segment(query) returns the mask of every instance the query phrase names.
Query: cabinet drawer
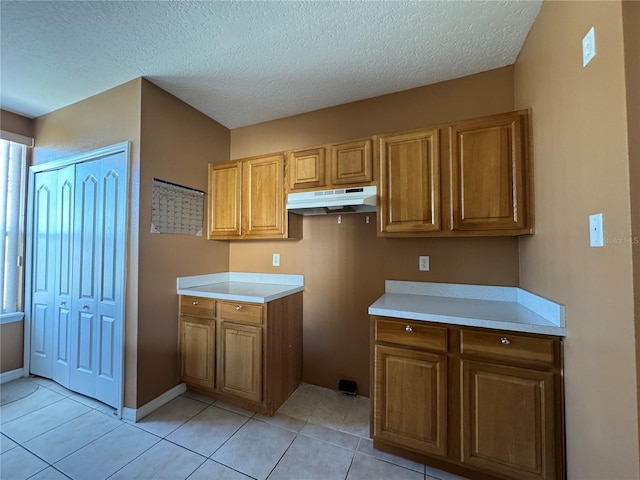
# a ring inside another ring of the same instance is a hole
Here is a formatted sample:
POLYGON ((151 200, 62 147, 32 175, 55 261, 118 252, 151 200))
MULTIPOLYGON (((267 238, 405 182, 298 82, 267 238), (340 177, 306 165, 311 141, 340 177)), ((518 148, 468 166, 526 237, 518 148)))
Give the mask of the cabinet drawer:
POLYGON ((409 321, 405 322, 381 320, 377 319, 375 323, 375 342, 384 342, 397 344, 444 352, 447 351, 447 328, 424 325, 419 322, 409 321))
POLYGON ((220 302, 219 307, 219 315, 222 320, 230 320, 255 324, 262 324, 262 319, 263 307, 260 305, 241 303, 242 302, 234 303, 230 303, 220 302))
POLYGON ((462 329, 460 335, 461 347, 461 354, 512 362, 520 364, 541 365, 553 365, 555 357, 554 352, 554 340, 549 338, 539 338, 513 334, 509 332, 482 332, 462 329))
POLYGON ((181 296, 180 303, 180 310, 182 315, 189 315, 201 317, 209 317, 213 318, 215 314, 215 300, 200 297, 186 296, 181 296))

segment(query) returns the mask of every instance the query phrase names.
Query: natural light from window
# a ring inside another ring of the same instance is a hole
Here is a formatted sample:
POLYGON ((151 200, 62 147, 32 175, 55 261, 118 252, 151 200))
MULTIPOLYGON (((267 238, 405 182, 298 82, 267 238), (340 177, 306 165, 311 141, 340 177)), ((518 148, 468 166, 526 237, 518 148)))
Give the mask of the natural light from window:
POLYGON ((0 226, 4 241, 0 242, 0 255, 3 260, 3 267, 0 279, 0 291, 2 295, 2 301, 0 315, 11 314, 18 311, 19 301, 20 267, 19 263, 22 259, 21 218, 21 210, 22 198, 21 194, 26 162, 26 146, 5 140, 0 140, 0 226))

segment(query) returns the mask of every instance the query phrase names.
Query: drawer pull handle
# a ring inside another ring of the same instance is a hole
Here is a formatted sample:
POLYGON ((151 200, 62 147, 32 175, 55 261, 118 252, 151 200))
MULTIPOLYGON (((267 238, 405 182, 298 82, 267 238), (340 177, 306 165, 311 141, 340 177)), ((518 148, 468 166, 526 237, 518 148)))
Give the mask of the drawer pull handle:
POLYGON ((413 331, 412 327, 409 325, 408 324, 405 328, 405 331, 410 333, 411 332, 413 331))
POLYGON ((199 303, 199 301, 194 301, 193 300, 192 305, 198 305, 199 303))
POLYGON ((237 311, 241 311, 242 309, 242 305, 238 305, 235 307, 237 311))
POLYGON ((509 345, 511 343, 509 339, 505 337, 501 337, 501 339, 500 340, 503 345, 509 345))

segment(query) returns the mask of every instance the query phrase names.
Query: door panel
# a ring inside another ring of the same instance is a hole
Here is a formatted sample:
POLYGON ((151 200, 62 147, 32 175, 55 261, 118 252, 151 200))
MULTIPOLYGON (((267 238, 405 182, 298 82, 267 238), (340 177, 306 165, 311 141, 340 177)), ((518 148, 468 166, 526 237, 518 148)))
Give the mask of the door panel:
POLYGON ((102 239, 99 244, 96 277, 98 297, 96 298, 97 316, 99 320, 96 348, 97 375, 96 382, 96 398, 113 406, 120 404, 122 394, 121 389, 124 350, 123 346, 125 286, 125 277, 127 206, 127 164, 125 155, 119 154, 102 159, 101 163, 99 204, 100 218, 98 225, 98 238, 102 239))
POLYGON ((55 287, 55 262, 57 246, 57 236, 55 230, 55 223, 57 204, 56 196, 58 171, 40 172, 35 177, 34 189, 33 236, 33 256, 31 312, 31 337, 30 372, 51 379, 54 354, 53 349, 53 338, 55 287))
POLYGON ((374 405, 375 411, 374 436, 417 451, 440 455, 447 455, 447 403, 446 380, 446 355, 375 345, 375 367, 374 405))
POLYGON ((64 386, 69 387, 69 341, 71 312, 73 273, 73 216, 75 168, 73 165, 58 171, 57 199, 58 199, 55 219, 59 238, 55 261, 56 278, 55 295, 55 313, 53 329, 53 333, 55 340, 55 360, 53 364, 52 379, 64 386))

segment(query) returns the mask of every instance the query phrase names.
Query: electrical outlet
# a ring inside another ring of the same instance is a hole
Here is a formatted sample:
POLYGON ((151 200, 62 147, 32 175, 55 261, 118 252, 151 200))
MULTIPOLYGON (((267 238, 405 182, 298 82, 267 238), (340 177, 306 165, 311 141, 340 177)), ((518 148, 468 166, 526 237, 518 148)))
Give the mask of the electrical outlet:
POLYGON ((582 41, 583 59, 583 67, 585 67, 593 58, 596 54, 595 43, 595 33, 593 25, 584 37, 582 41))
POLYGON ((429 271, 429 256, 419 256, 419 270, 422 271, 429 271))
POLYGON ((273 253, 272 265, 278 267, 280 266, 280 254, 278 253, 273 253))
POLYGON ((592 247, 604 247, 603 222, 603 214, 599 214, 594 214, 589 216, 590 245, 592 247))

